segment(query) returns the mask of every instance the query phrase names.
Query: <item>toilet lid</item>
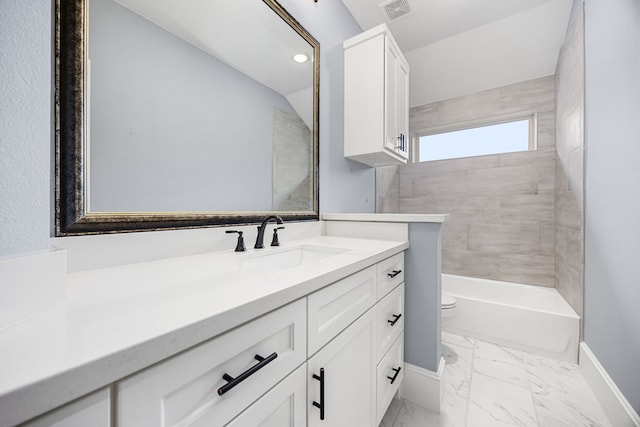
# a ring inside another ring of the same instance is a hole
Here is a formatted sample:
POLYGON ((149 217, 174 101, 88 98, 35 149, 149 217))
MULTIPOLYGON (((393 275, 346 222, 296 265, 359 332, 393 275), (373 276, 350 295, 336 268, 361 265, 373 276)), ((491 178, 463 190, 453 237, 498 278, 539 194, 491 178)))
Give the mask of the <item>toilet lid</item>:
POLYGON ((456 306, 456 300, 453 296, 443 293, 442 294, 442 309, 453 308, 456 306))

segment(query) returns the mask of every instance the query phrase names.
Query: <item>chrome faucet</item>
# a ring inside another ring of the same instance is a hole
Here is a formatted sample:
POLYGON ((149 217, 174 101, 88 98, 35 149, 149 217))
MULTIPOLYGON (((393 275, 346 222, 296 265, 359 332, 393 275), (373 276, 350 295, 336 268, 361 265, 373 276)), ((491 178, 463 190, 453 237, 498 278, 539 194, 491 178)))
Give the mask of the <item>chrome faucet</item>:
POLYGON ((264 248, 264 235, 267 225, 270 221, 275 220, 277 224, 283 224, 284 222, 280 216, 276 215, 270 215, 265 218, 262 222, 260 226, 258 226, 258 233, 254 247, 255 249, 259 249, 264 248))

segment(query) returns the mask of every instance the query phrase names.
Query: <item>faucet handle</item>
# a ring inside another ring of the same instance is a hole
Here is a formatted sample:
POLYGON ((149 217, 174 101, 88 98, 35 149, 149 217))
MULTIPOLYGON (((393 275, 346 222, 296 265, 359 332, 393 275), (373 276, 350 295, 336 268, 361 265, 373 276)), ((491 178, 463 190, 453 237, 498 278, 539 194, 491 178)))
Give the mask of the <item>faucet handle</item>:
POLYGON ((271 245, 272 246, 279 246, 280 244, 278 237, 277 231, 281 229, 285 229, 284 225, 280 227, 275 227, 273 231, 274 231, 272 240, 271 245))
POLYGON ((238 235, 237 246, 236 244, 235 252, 241 252, 246 251, 246 250, 243 237, 243 233, 242 231, 232 230, 228 230, 224 231, 228 234, 235 233, 239 234, 238 235))

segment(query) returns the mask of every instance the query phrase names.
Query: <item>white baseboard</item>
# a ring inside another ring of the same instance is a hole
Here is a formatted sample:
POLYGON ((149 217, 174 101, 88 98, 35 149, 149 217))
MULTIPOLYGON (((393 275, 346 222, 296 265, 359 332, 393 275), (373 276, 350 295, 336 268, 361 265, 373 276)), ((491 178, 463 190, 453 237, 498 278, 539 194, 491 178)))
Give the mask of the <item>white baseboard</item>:
POLYGON ((405 362, 405 369, 404 378, 400 388, 400 397, 425 408, 434 413, 439 414, 440 412, 441 402, 444 395, 444 386, 446 382, 444 376, 445 361, 441 357, 437 372, 436 372, 414 365, 405 362))
POLYGON ((618 427, 640 427, 640 416, 635 411, 631 405, 621 392, 604 368, 585 342, 580 343, 579 365, 583 374, 612 425, 618 427))

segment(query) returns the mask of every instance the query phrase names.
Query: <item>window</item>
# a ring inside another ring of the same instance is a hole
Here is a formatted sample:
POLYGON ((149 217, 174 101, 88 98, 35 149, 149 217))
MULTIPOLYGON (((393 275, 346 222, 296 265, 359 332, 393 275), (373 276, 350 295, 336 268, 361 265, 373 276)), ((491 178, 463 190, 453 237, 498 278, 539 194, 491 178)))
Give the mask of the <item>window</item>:
POLYGON ((535 150, 534 123, 535 116, 531 115, 527 118, 523 118, 484 125, 476 125, 461 129, 460 127, 427 131, 417 138, 416 162, 447 159, 531 150, 535 150))

